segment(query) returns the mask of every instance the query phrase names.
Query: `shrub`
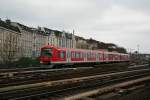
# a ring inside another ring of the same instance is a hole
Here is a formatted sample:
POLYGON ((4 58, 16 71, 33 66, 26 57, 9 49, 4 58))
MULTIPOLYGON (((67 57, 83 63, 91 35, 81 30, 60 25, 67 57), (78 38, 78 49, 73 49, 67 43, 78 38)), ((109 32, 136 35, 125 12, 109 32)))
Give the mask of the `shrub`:
POLYGON ((31 58, 27 57, 24 57, 20 58, 16 63, 15 61, 16 67, 35 67, 40 66, 40 64, 38 58, 31 58))

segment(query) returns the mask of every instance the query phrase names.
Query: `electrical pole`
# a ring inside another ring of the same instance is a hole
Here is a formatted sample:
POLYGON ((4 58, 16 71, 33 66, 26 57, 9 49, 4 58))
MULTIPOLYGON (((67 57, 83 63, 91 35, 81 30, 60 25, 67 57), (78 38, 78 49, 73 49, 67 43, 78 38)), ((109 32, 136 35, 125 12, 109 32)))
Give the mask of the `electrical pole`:
POLYGON ((138 63, 141 62, 140 59, 139 49, 140 45, 138 43, 137 48, 137 57, 138 63))
POLYGON ((140 46, 138 43, 137 48, 139 54, 139 50, 140 46))

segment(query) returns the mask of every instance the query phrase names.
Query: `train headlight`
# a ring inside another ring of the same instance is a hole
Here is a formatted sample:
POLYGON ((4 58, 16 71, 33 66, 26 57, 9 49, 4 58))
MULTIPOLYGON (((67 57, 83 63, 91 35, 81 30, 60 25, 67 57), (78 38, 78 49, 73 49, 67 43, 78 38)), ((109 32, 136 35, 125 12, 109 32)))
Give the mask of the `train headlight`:
POLYGON ((41 64, 44 64, 42 63, 44 62, 40 61, 41 64))

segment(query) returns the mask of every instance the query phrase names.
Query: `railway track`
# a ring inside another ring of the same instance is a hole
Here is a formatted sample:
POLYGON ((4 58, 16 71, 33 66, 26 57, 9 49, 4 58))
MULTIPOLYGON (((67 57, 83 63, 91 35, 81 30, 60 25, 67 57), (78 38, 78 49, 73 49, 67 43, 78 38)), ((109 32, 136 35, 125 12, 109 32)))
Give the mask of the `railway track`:
MULTIPOLYGON (((81 66, 83 67, 70 67, 72 68, 69 67, 65 68, 67 67, 57 69, 53 69, 48 67, 37 67, 23 68, 12 68, 8 69, 10 68, 4 69, 0 69, 0 78, 3 77, 8 77, 6 78, 12 77, 19 74, 26 74, 33 73, 37 73, 45 71, 47 72, 48 71, 57 71, 62 70, 77 69, 81 69, 94 68, 92 67, 94 66, 89 67, 85 67, 81 66)), ((94 67, 108 67, 117 66, 122 66, 122 65, 124 66, 128 66, 124 64, 124 65, 119 63, 120 64, 107 64, 95 65, 94 67)), ((144 65, 137 65, 137 67, 143 66, 148 65, 146 64, 144 65)), ((136 67, 136 65, 132 66, 129 67, 136 67)))
MULTIPOLYGON (((52 68, 48 66, 34 67, 20 68, 14 68, 16 67, 11 68, 7 68, 3 69, 5 68, 0 68, 0 73, 10 73, 17 72, 15 73, 19 72, 17 73, 21 72, 30 71, 34 71, 38 70, 36 71, 41 70, 46 70, 50 69, 54 70, 52 69, 56 70, 54 69, 58 70, 61 69, 59 70, 63 69, 67 68, 65 69, 76 68, 83 68, 83 65, 79 65, 77 66, 73 67, 75 66, 64 66, 63 68, 63 66, 59 68, 60 67, 54 68, 52 68)), ((113 64, 109 63, 111 64, 105 64, 95 65, 93 66, 98 67, 113 66, 125 66, 128 64, 126 63, 111 63, 113 64)), ((92 66, 87 66, 85 64, 86 69, 87 68, 92 66)))
MULTIPOLYGON (((4 75, 6 74, 10 74, 11 77, 4 77, 0 78, 0 87, 8 86, 12 86, 13 84, 13 86, 21 84, 26 84, 40 82, 48 80, 55 80, 66 79, 78 77, 88 76, 101 74, 105 74, 107 73, 120 71, 131 70, 143 68, 145 67, 143 65, 139 65, 139 66, 128 68, 130 69, 119 69, 119 70, 115 68, 98 68, 87 67, 71 68, 55 69, 40 70, 24 71, 4 73, 1 73, 1 75, 4 74, 4 75)), ((147 66, 146 64, 145 66, 147 66)))
MULTIPOLYGON (((103 85, 98 87, 98 86, 93 89, 84 91, 78 91, 78 93, 63 97, 63 100, 138 100, 136 99, 130 99, 134 97, 131 97, 127 99, 122 99, 127 97, 125 96, 129 94, 131 94, 129 93, 139 90, 137 89, 142 89, 147 87, 147 84, 150 84, 150 76, 146 76, 148 77, 143 77, 136 79, 134 79, 126 81, 119 81, 118 83, 116 82, 113 84, 112 82, 110 85, 106 84, 108 85, 103 85)), ((137 99, 140 100, 147 100, 149 99, 144 99, 140 98, 142 99, 137 99)), ((136 96, 138 97, 137 94, 136 96)), ((148 95, 147 96, 148 98, 148 95)))
POLYGON ((45 97, 52 98, 56 97, 58 98, 62 97, 62 98, 66 97, 66 94, 72 95, 73 91, 78 90, 77 92, 81 92, 82 88, 84 91, 87 87, 89 89, 95 87, 117 82, 120 82, 129 80, 141 78, 148 77, 147 80, 150 79, 149 74, 150 76, 150 69, 148 68, 145 69, 135 70, 126 71, 122 72, 115 72, 104 74, 90 76, 74 78, 64 79, 58 80, 54 80, 46 81, 38 83, 29 84, 14 86, 12 86, 0 88, 0 97, 3 99, 23 99, 40 98, 45 98, 45 97), (50 97, 49 96, 50 94, 52 96, 50 97))

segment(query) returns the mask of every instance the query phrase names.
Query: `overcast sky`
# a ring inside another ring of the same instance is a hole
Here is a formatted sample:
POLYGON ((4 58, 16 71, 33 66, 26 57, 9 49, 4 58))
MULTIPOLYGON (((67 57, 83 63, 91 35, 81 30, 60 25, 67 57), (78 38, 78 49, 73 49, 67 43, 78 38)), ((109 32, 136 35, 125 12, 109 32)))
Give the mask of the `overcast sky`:
POLYGON ((144 53, 150 53, 150 0, 0 0, 0 18, 4 19, 8 18, 14 21, 15 21, 19 22, 28 26, 34 26, 32 27, 42 26, 47 27, 51 29, 56 29, 61 31, 63 30, 67 31, 72 32, 73 28, 75 30, 75 34, 86 38, 92 38, 101 41, 109 43, 114 43, 127 49, 132 49, 132 51, 137 50, 137 45, 141 46, 140 47, 140 51, 144 53))

